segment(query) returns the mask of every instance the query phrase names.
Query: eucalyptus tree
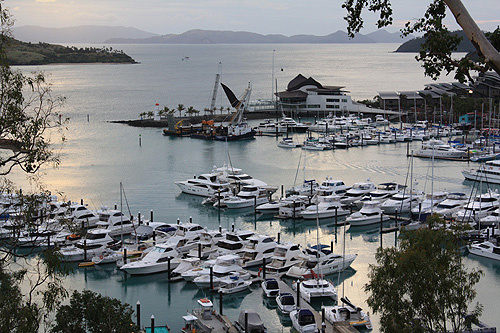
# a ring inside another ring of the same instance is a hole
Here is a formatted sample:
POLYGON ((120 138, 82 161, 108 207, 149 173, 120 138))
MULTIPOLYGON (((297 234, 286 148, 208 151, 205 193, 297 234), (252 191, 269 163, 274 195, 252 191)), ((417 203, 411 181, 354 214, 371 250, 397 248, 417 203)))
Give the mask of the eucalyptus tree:
MULTIPOLYGON (((416 56, 417 60, 422 62, 425 74, 436 80, 444 70, 448 74, 455 71, 455 78, 462 82, 468 80, 472 81, 471 71, 478 71, 482 72, 493 70, 500 74, 500 29, 496 29, 493 33, 489 34, 489 38, 483 33, 460 0, 430 0, 426 11, 421 18, 411 22, 407 22, 405 26, 401 31, 404 36, 414 33, 422 33, 425 40, 421 47, 420 53, 416 56), (453 58, 452 53, 460 41, 460 37, 452 35, 443 22, 448 8, 476 49, 478 59, 467 56, 457 59, 453 58)), ((352 38, 363 26, 362 10, 365 9, 380 14, 377 23, 378 28, 389 26, 393 23, 391 0, 345 0, 342 7, 346 9, 348 14, 345 18, 348 24, 348 33, 352 38)))
POLYGON ((369 281, 364 288, 370 295, 367 302, 374 312, 380 314, 380 326, 382 332, 461 332, 478 319, 482 311, 482 307, 479 303, 471 304, 476 296, 474 285, 479 281, 482 271, 474 269, 469 271, 464 267, 458 243, 460 231, 453 232, 437 227, 444 224, 435 217, 431 217, 434 228, 422 228, 418 230, 406 232, 402 237, 399 247, 379 248, 375 257, 378 264, 370 264, 369 281))

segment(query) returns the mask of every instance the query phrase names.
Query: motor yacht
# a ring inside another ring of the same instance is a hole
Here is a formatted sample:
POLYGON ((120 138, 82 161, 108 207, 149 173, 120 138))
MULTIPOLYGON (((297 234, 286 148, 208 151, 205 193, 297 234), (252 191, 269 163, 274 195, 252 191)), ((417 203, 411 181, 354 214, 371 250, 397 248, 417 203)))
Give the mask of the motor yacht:
POLYGON ((329 179, 328 177, 324 180, 323 180, 316 190, 317 194, 318 200, 321 201, 326 197, 332 196, 343 197, 350 187, 345 184, 342 180, 337 180, 330 177, 329 179))
POLYGON ((347 297, 341 297, 342 305, 328 306, 322 306, 321 309, 325 311, 325 319, 333 325, 342 322, 348 322, 350 326, 359 329, 372 330, 373 326, 370 318, 368 314, 364 312, 361 308, 356 306, 351 303, 347 297))
POLYGON ((174 182, 180 188, 183 193, 206 197, 211 197, 218 194, 223 193, 230 192, 230 185, 229 181, 225 179, 221 179, 221 173, 215 170, 210 173, 202 174, 197 177, 192 178, 187 180, 174 182))
POLYGON ((284 138, 279 142, 278 142, 277 146, 283 148, 295 148, 302 147, 302 144, 293 140, 293 138, 284 138))
POLYGON ((389 216, 384 214, 380 204, 376 202, 370 202, 366 201, 361 209, 357 212, 352 213, 351 215, 346 218, 346 222, 352 226, 350 227, 360 226, 364 226, 378 223, 389 220, 389 216))
POLYGON ((97 226, 97 224, 100 220, 100 216, 96 212, 89 210, 87 206, 80 204, 73 203, 67 208, 65 217, 73 222, 76 226, 86 228, 93 228, 97 226))
POLYGON ((358 200, 354 202, 358 209, 360 209, 366 201, 376 202, 380 204, 384 202, 392 196, 401 191, 406 187, 393 182, 389 182, 387 183, 382 183, 378 185, 376 189, 365 195, 358 200))
POLYGON ((332 252, 327 245, 323 245, 319 244, 320 251, 317 250, 318 245, 311 246, 309 245, 304 251, 304 260, 298 264, 291 267, 287 270, 286 275, 293 278, 302 278, 312 270, 319 273, 319 272, 323 275, 328 275, 340 272, 348 268, 357 257, 357 254, 352 254, 340 255, 332 252))
POLYGON ((441 140, 431 139, 427 143, 422 145, 421 149, 420 149, 413 155, 419 157, 435 158, 454 159, 460 159, 465 157, 464 151, 454 148, 448 144, 441 140))
POLYGON ((289 242, 276 245, 275 249, 271 258, 271 263, 266 266, 266 271, 272 274, 276 274, 287 271, 290 267, 299 263, 304 260, 303 257, 303 253, 299 245, 289 242))
POLYGON ((92 257, 101 255, 103 252, 108 250, 112 247, 116 247, 120 244, 110 236, 110 232, 108 230, 98 229, 91 229, 86 234, 85 238, 78 240, 75 245, 62 248, 59 251, 62 261, 79 261, 90 260, 92 257))
POLYGON ((497 190, 495 191, 489 190, 488 192, 481 194, 475 196, 474 200, 468 203, 460 210, 459 210, 452 215, 457 221, 464 222, 476 222, 488 215, 492 213, 498 208, 500 204, 499 197, 500 196, 497 190))
POLYGON ((256 134, 261 136, 264 135, 277 135, 284 134, 287 132, 287 128, 274 121, 271 119, 265 119, 264 121, 260 122, 258 126, 254 127, 256 134))
POLYGON ((296 121, 292 118, 283 116, 279 122, 279 125, 285 127, 288 131, 292 131, 298 133, 302 132, 306 132, 309 127, 309 125, 299 122, 296 121))
POLYGON ((471 169, 463 169, 462 173, 465 179, 475 181, 480 181, 489 183, 500 184, 500 160, 491 160, 493 161, 488 161, 481 165, 480 167, 471 169))
POLYGON ((463 207, 467 202, 469 198, 468 194, 455 192, 456 193, 449 193, 446 199, 439 203, 435 208, 434 213, 438 214, 445 218, 450 218, 454 213, 463 208, 463 207))
POLYGON ((217 245, 222 252, 226 252, 236 254, 243 253, 245 250, 245 246, 250 242, 250 238, 255 235, 255 232, 246 230, 238 230, 234 231, 225 233, 225 238, 218 241, 217 245))
POLYGON ((425 199, 417 206, 412 208, 411 212, 411 216, 413 220, 425 221, 429 215, 434 212, 437 207, 437 205, 446 199, 448 195, 448 192, 438 191, 439 192, 430 193, 426 194, 425 199))
POLYGON ((290 203, 290 202, 297 201, 309 202, 309 197, 305 195, 289 195, 291 196, 281 198, 281 199, 277 201, 273 201, 259 205, 256 207, 256 211, 265 214, 275 213, 279 213, 279 208, 286 205, 290 203))
POLYGON ((277 244, 273 237, 262 235, 254 235, 248 238, 248 243, 245 245, 243 253, 241 257, 243 262, 244 268, 260 265, 263 263, 263 259, 266 259, 268 263, 272 255, 277 244))
POLYGON ((301 309, 296 309, 291 311, 289 315, 292 323, 293 328, 300 333, 318 333, 318 328, 315 319, 314 314, 308 309, 305 308, 301 309))
POLYGON ((492 259, 500 261, 500 246, 498 246, 498 241, 493 242, 493 241, 488 240, 481 242, 476 242, 468 245, 468 250, 471 254, 492 259))
POLYGON ((135 228, 135 224, 126 216, 120 211, 115 209, 109 209, 105 208, 99 212, 99 220, 96 224, 98 227, 109 231, 111 237, 116 237, 122 235, 127 235, 133 233, 135 228))
POLYGON ((328 196, 323 198, 321 202, 309 206, 304 210, 300 211, 300 216, 306 220, 310 220, 318 218, 320 219, 325 218, 339 217, 344 216, 349 214, 349 211, 343 209, 340 200, 339 196, 328 196))
POLYGON ((386 214, 404 214, 410 212, 412 208, 418 206, 423 199, 423 192, 415 190, 411 192, 400 192, 395 194, 381 204, 380 205, 381 210, 386 214))
POLYGON ((181 260, 179 254, 171 244, 166 243, 162 243, 154 246, 142 259, 125 264, 120 268, 131 275, 143 275, 169 271, 167 269, 174 270, 180 264, 181 260))
POLYGON ((198 241, 197 242, 197 247, 190 250, 187 254, 187 256, 192 257, 197 257, 201 259, 205 259, 209 257, 214 253, 218 252, 219 248, 217 245, 219 241, 225 239, 225 231, 207 230, 202 232, 198 241))
POLYGON ((305 201, 301 199, 296 199, 298 200, 292 200, 294 201, 284 200, 283 205, 280 206, 278 210, 278 215, 283 218, 297 218, 301 217, 301 212, 305 210, 307 206, 305 201))
POLYGON ((250 286, 252 283, 252 281, 247 279, 247 280, 240 279, 239 276, 231 276, 233 277, 228 277, 220 279, 217 289, 217 291, 223 294, 231 294, 244 291, 249 290, 250 286))
POLYGON ((377 189, 376 188, 375 184, 368 179, 366 182, 359 182, 354 184, 351 188, 347 190, 345 194, 340 200, 341 204, 345 206, 349 206, 356 201, 361 199, 365 195, 377 189))
POLYGON ((214 208, 219 206, 226 207, 229 209, 234 209, 251 207, 255 207, 264 203, 268 203, 273 190, 268 187, 260 187, 252 185, 244 185, 241 189, 235 196, 230 196, 226 198, 219 202, 214 203, 214 208))

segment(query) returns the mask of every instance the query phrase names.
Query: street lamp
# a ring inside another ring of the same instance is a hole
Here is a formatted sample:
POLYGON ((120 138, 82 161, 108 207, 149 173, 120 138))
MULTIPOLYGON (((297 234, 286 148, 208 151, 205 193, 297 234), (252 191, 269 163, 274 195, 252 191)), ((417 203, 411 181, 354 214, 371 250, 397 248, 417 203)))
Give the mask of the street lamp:
POLYGON ((400 131, 402 128, 401 111, 401 94, 398 92, 396 92, 398 96, 398 110, 400 126, 400 131))

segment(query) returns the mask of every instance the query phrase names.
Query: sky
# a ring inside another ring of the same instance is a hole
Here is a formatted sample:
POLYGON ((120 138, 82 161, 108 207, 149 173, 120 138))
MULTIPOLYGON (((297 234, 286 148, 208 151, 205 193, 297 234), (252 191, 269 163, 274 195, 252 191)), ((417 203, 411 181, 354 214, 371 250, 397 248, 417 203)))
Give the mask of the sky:
MULTIPOLYGON (((281 34, 287 36, 299 34, 308 34, 322 36, 341 30, 346 31, 345 10, 340 7, 344 0, 170 0, 4 0, 4 6, 9 9, 15 20, 15 26, 34 25, 53 28, 69 27, 83 25, 126 26, 158 34, 178 34, 193 29, 214 30, 245 31, 263 34, 281 34)), ((461 0, 481 29, 491 31, 500 25, 500 0, 461 0)), ((392 0, 394 25, 387 31, 396 32, 408 21, 421 17, 431 0, 392 0)), ((377 18, 373 13, 364 12, 365 25, 361 33, 365 34, 377 30, 375 23, 377 18)), ((446 23, 451 30, 459 29, 452 14, 448 12, 446 23)))

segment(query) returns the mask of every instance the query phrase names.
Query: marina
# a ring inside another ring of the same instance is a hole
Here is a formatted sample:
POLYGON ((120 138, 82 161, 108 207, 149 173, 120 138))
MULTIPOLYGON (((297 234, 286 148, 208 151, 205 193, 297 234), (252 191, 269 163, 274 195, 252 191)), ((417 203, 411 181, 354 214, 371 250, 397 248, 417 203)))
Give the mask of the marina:
MULTIPOLYGON (((305 150, 278 148, 279 138, 264 136, 249 140, 228 143, 208 140, 192 140, 184 137, 162 136, 163 128, 134 127, 109 122, 120 119, 136 119, 139 113, 160 99, 160 103, 174 105, 194 98, 193 104, 204 105, 204 96, 193 96, 193 90, 210 95, 214 72, 209 70, 198 75, 200 66, 208 69, 221 50, 210 45, 201 50, 189 45, 190 63, 182 62, 174 72, 167 64, 181 58, 183 48, 175 46, 139 46, 129 45, 122 48, 140 61, 142 67, 96 66, 46 66, 55 81, 54 90, 68 98, 67 113, 71 118, 68 144, 64 148, 63 162, 60 168, 44 170, 44 181, 53 192, 62 191, 66 200, 79 201, 81 197, 90 209, 97 209, 104 204, 111 206, 120 202, 119 182, 124 185, 131 214, 137 217, 139 212, 150 220, 175 224, 178 218, 184 223, 191 221, 213 230, 228 229, 250 230, 304 246, 316 243, 316 220, 278 219, 271 214, 260 214, 251 207, 239 209, 216 209, 212 206, 201 204, 203 197, 183 193, 175 182, 193 178, 228 162, 252 176, 278 188, 288 189, 302 184, 303 179, 314 179, 319 183, 328 178, 342 180, 349 186, 369 178, 375 184, 394 182, 401 184, 408 183, 409 159, 406 155, 407 147, 415 151, 422 145, 419 141, 360 146, 351 148, 320 151, 307 151, 306 177, 297 176, 297 166, 305 150), (196 78, 188 81, 165 82, 165 77, 178 77, 181 70, 184 76, 196 78), (101 77, 102 81, 96 82, 95 77, 101 77), (86 87, 84 92, 77 87, 86 87), (160 75, 154 75, 161 68, 160 75)), ((218 308, 218 296, 187 282, 169 282, 167 272, 134 277, 110 264, 79 268, 77 263, 71 263, 75 270, 66 280, 71 289, 90 289, 132 304, 140 300, 142 319, 154 315, 158 326, 167 324, 175 332, 181 331, 184 323, 182 317, 198 306, 198 300, 207 297, 218 308)), ((417 78, 410 84, 421 86, 428 80, 422 77, 419 65, 413 63, 413 55, 391 54, 385 46, 367 46, 372 54, 369 67, 364 69, 350 66, 368 59, 337 59, 348 66, 339 72, 328 69, 323 74, 306 64, 330 59, 334 49, 320 45, 313 56, 307 48, 285 49, 291 56, 282 56, 291 68, 287 78, 279 78, 279 82, 289 82, 296 74, 307 71, 321 82, 342 80, 356 98, 370 98, 374 95, 373 87, 387 85, 387 80, 372 81, 383 77, 387 67, 378 64, 393 63, 404 78, 396 77, 385 90, 408 86, 407 74, 417 78), (351 76, 352 71, 363 71, 370 80, 351 76)), ((341 253, 344 227, 346 236, 346 252, 359 254, 340 280, 335 273, 332 278, 338 289, 344 283, 350 301, 368 311, 363 286, 366 282, 370 264, 374 264, 374 255, 381 242, 384 247, 397 244, 396 233, 380 234, 380 224, 355 228, 334 225, 334 217, 320 220, 319 238, 321 243, 332 244, 334 253, 341 253)), ((270 332, 290 331, 290 319, 278 313, 275 300, 263 298, 260 285, 254 283, 244 293, 224 295, 224 314, 232 323, 238 319, 241 309, 254 308, 270 332)), ((485 273, 477 286, 477 301, 484 305, 483 322, 499 327, 497 312, 500 267, 496 261, 466 256, 464 262, 467 268, 481 268, 485 273)), ((254 62, 234 63, 236 55, 249 51, 250 46, 244 45, 241 50, 235 46, 225 46, 223 63, 233 72, 226 81, 236 91, 243 91, 248 82, 241 82, 241 73, 260 69, 248 79, 253 83, 253 97, 266 96, 269 84, 258 80, 266 76, 266 65, 254 62)), ((443 191, 471 194, 476 182, 464 180, 461 172, 469 162, 436 160, 434 164, 434 189, 443 191)), ((419 180, 418 189, 430 192, 430 159, 414 158, 413 177, 419 180)), ((251 46, 260 56, 269 53, 269 46, 251 46)), ((12 177, 27 189, 31 188, 19 174, 12 177)), ((370 311, 374 331, 378 331, 378 317, 370 311)), ((345 54, 356 54, 354 45, 345 45, 345 54)), ((307 135, 293 133, 294 141, 303 142, 307 135)), ((319 313, 322 304, 313 300, 311 306, 319 313)), ((249 120, 250 125, 258 126, 261 120, 249 120)), ((314 117, 300 120, 314 123, 314 117)), ((281 195, 279 189, 274 195, 275 200, 281 195)), ((391 226, 390 220, 384 226, 391 226)))

